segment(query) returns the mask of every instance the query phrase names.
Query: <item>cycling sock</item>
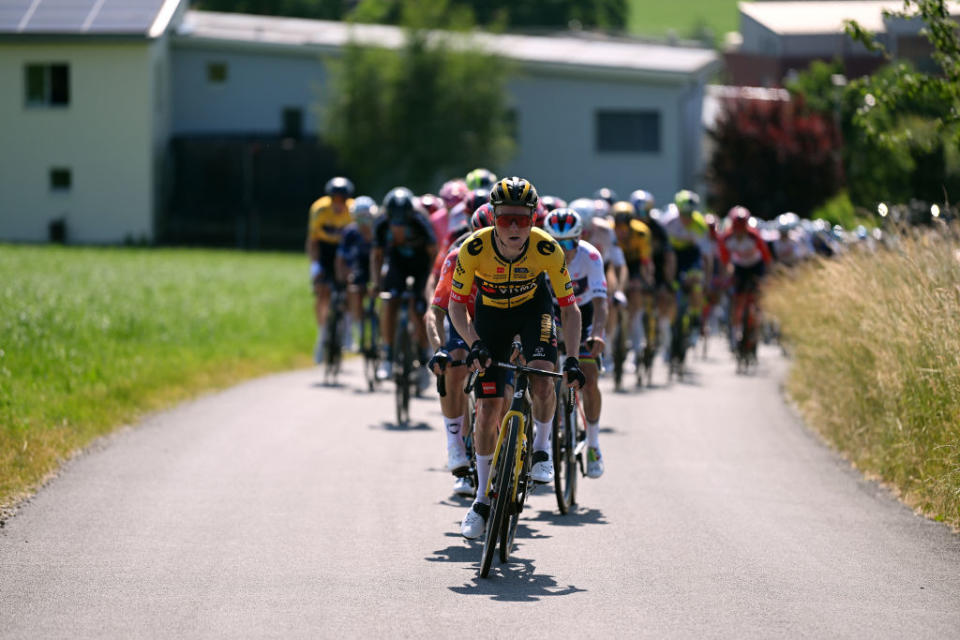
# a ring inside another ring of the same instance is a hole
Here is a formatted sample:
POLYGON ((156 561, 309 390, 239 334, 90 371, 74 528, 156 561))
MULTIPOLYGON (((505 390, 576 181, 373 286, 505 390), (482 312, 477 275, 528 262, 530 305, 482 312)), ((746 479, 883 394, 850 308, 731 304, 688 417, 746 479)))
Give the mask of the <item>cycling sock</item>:
POLYGON ((661 338, 661 345, 665 346, 669 345, 671 336, 671 324, 669 318, 665 317, 661 317, 659 321, 660 326, 659 331, 661 338))
POLYGON ((459 416, 455 418, 444 417, 444 422, 446 430, 447 444, 448 447, 456 446, 462 449, 464 447, 463 440, 460 435, 463 418, 463 416, 459 416))
POLYGON ((638 313, 633 316, 631 327, 631 340, 633 348, 638 354, 644 343, 643 318, 642 313, 638 313))
POLYGON ((475 502, 489 504, 489 497, 485 494, 486 487, 490 472, 490 466, 493 458, 493 454, 485 455, 476 454, 477 466, 477 471, 478 489, 475 502))
POLYGON ((546 451, 549 455, 551 447, 552 421, 540 422, 534 418, 534 424, 536 428, 533 449, 535 451, 546 451))
POLYGON ((599 421, 593 422, 587 421, 586 428, 588 447, 599 449, 599 421))

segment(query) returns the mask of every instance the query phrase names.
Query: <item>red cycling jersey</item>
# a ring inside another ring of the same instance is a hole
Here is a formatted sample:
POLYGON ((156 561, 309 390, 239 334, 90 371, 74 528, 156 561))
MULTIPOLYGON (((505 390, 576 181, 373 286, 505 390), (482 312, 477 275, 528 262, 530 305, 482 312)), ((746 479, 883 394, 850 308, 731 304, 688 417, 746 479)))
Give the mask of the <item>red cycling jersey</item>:
MULTIPOLYGON (((432 302, 432 306, 442 309, 448 311, 453 275, 456 267, 458 254, 461 245, 456 245, 446 254, 438 281, 435 290, 432 302)), ((471 317, 475 317, 475 312, 474 308, 477 288, 476 282, 473 283, 471 293, 466 302, 468 311, 471 317)))
POLYGON ((724 265, 731 263, 738 267, 753 267, 761 261, 768 265, 772 262, 772 257, 766 243, 755 229, 748 226, 744 233, 737 235, 731 230, 727 232, 718 239, 717 244, 720 258, 724 265))

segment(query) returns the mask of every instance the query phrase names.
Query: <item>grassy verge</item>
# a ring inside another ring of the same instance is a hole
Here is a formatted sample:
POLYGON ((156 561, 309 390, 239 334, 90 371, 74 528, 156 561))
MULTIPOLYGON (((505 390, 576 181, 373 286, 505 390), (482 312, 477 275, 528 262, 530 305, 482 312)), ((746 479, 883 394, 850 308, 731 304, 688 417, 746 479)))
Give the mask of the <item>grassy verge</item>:
POLYGON ((70 454, 102 435, 150 410, 169 406, 202 390, 220 387, 259 374, 308 364, 314 333, 304 260, 294 255, 250 254, 221 251, 92 249, 0 246, 0 509, 8 507, 44 480, 70 454))
POLYGON ((777 317, 796 355, 787 387, 809 422, 858 467, 896 487, 905 501, 935 519, 960 527, 960 252, 957 242, 929 239, 905 240, 899 250, 871 255, 856 253, 836 261, 813 264, 791 277, 781 277, 771 283, 766 299, 767 309, 777 317))
POLYGON ((720 44, 726 32, 739 30, 739 14, 736 0, 686 0, 682 2, 664 2, 660 0, 630 0, 629 7, 628 29, 632 34, 661 37, 672 31, 680 38, 701 39, 707 29, 712 33, 714 42, 720 44))

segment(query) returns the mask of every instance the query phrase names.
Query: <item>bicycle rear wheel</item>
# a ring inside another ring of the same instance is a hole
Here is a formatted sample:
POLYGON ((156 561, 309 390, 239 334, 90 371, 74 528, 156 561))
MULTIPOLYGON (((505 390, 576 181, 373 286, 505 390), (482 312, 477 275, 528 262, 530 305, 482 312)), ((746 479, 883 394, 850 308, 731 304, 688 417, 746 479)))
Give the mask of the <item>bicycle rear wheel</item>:
MULTIPOLYGON (((513 417, 509 422, 508 429, 502 442, 502 449, 497 456, 497 463, 491 471, 490 483, 493 490, 490 507, 490 513, 487 522, 480 572, 480 578, 486 578, 489 572, 500 533, 507 515, 513 480, 513 469, 515 464, 516 444, 518 439, 519 421, 513 417)), ((478 487, 478 491, 484 491, 486 487, 478 487)))
POLYGON ((624 371, 624 366, 627 355, 627 333, 624 325, 623 314, 621 311, 617 311, 618 315, 618 320, 615 329, 613 343, 613 365, 615 389, 618 391, 622 389, 622 382, 624 371))
POLYGON ((397 329, 395 333, 394 350, 395 399, 397 420, 397 425, 406 425, 409 420, 409 413, 411 366, 410 337, 406 324, 407 319, 405 312, 398 315, 397 329))

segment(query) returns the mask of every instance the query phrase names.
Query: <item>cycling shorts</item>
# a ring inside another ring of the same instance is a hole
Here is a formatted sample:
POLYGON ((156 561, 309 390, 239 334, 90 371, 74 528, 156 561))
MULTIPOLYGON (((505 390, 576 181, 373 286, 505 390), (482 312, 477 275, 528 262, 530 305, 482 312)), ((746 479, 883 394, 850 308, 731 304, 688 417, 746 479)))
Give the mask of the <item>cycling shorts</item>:
POLYGON ((385 292, 389 292, 391 296, 398 297, 403 293, 406 287, 406 278, 411 275, 414 279, 413 291, 416 303, 415 307, 418 313, 425 313, 427 304, 424 292, 431 265, 425 260, 392 260, 388 265, 387 272, 383 280, 381 290, 385 292))
POLYGON ((733 283, 734 294, 740 294, 756 290, 757 285, 766 272, 765 263, 761 260, 756 264, 749 267, 734 265, 733 283))
POLYGON ((451 323, 448 317, 445 321, 447 338, 444 348, 448 353, 460 349, 469 351, 469 346, 456 330, 452 322, 451 323))
POLYGON ((336 279, 336 261, 338 244, 334 243, 319 242, 317 243, 319 255, 320 273, 315 280, 315 284, 323 283, 328 284, 333 284, 336 279))
MULTIPOLYGON (((538 287, 534 297, 524 304, 507 309, 500 309, 480 304, 476 306, 475 328, 480 338, 489 350, 493 359, 506 362, 512 353, 512 346, 515 336, 519 335, 523 346, 523 354, 526 361, 541 360, 557 363, 557 332, 554 320, 552 298, 548 288, 538 287)), ((505 387, 508 382, 508 371, 498 367, 490 367, 478 379, 476 389, 479 397, 503 397, 505 387)))

